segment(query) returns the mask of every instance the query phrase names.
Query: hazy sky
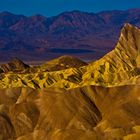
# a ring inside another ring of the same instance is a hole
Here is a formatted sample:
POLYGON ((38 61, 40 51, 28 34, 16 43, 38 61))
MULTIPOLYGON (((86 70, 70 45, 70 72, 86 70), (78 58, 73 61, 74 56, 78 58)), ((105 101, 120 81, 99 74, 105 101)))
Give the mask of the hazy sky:
POLYGON ((48 16, 56 15, 60 13, 65 11, 78 10, 92 12, 96 12, 106 10, 122 10, 132 8, 140 8, 140 0, 0 0, 0 12, 3 11, 7 11, 19 14, 31 15, 38 14, 42 14, 48 16))

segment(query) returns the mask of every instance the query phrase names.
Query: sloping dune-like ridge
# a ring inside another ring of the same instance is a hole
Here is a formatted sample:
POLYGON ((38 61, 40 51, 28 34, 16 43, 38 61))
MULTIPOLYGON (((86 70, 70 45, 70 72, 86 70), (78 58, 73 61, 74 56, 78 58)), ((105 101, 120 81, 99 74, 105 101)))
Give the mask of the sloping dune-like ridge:
POLYGON ((36 90, 28 88, 24 88, 0 89, 0 120, 1 124, 0 131, 0 135, 2 140, 8 139, 15 140, 44 140, 42 139, 51 140, 84 140, 91 139, 97 140, 122 139, 126 140, 128 139, 137 137, 138 140, 140 128, 140 109, 139 111, 140 105, 139 101, 140 97, 139 92, 140 86, 132 85, 133 86, 128 86, 112 87, 108 88, 96 86, 88 86, 81 88, 72 89, 67 91, 63 89, 53 88, 46 89, 40 90, 36 90))
POLYGON ((84 93, 69 92, 62 89, 45 89, 41 91, 28 88, 14 88, 12 89, 1 89, 0 95, 2 99, 1 98, 0 105, 1 108, 0 113, 1 123, 4 124, 0 127, 1 129, 1 135, 2 139, 11 138, 15 139, 15 138, 32 133, 40 132, 44 133, 47 137, 48 131, 50 134, 50 138, 53 133, 59 131, 63 134, 63 130, 68 134, 67 129, 75 133, 82 134, 88 129, 89 130, 96 126, 102 117, 100 112, 92 100, 84 93))

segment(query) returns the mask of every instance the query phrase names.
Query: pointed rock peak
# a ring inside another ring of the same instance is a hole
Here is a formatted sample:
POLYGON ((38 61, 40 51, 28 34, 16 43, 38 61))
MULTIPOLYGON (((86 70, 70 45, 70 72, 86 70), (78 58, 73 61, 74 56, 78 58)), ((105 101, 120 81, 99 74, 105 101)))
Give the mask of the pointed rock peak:
POLYGON ((16 57, 12 59, 9 63, 22 63, 23 65, 23 62, 18 58, 16 57))
POLYGON ((9 63, 10 64, 11 63, 17 65, 17 64, 25 67, 28 67, 28 65, 26 64, 18 58, 16 57, 12 59, 9 63))
POLYGON ((13 66, 13 68, 18 69, 24 69, 30 67, 18 58, 17 57, 13 59, 7 64, 12 68, 13 66))
POLYGON ((127 33, 130 33, 134 35, 135 34, 140 33, 140 29, 135 26, 131 25, 130 23, 126 23, 123 28, 122 27, 121 34, 122 34, 127 37, 128 37, 129 34, 127 33))
POLYGON ((87 63, 73 56, 68 55, 65 55, 61 56, 57 58, 50 61, 48 62, 54 62, 66 64, 70 64, 73 63, 71 64, 77 63, 81 63, 86 65, 87 63))
POLYGON ((18 71, 22 71, 30 67, 19 59, 17 58, 15 58, 13 59, 8 63, 6 64, 2 64, 1 66, 1 70, 2 68, 3 72, 7 72, 12 71, 14 72, 18 71))
POLYGON ((62 56, 61 56, 57 59, 68 59, 66 58, 72 59, 76 59, 74 58, 78 59, 76 57, 68 55, 64 55, 62 56))
POLYGON ((77 68, 87 65, 87 63, 75 57, 67 55, 66 55, 59 57, 49 61, 41 65, 43 66, 40 67, 44 67, 44 68, 48 70, 46 71, 54 71, 63 70, 69 68, 77 68))
POLYGON ((126 23, 123 28, 122 27, 121 34, 119 39, 119 43, 120 43, 127 47, 128 45, 132 47, 132 46, 136 45, 134 46, 138 45, 137 48, 140 44, 138 44, 140 40, 140 29, 139 28, 128 23, 126 23))
POLYGON ((77 63, 76 62, 83 63, 87 64, 85 62, 76 57, 68 55, 64 55, 62 56, 57 58, 54 60, 58 60, 59 62, 68 63, 72 63, 70 62, 74 63, 73 62, 77 63))
POLYGON ((129 23, 125 23, 124 26, 124 28, 133 28, 134 26, 129 23))
POLYGON ((135 26, 133 26, 133 25, 129 23, 125 23, 123 29, 128 30, 133 29, 140 30, 135 26))
POLYGON ((136 27, 128 23, 126 23, 123 28, 122 28, 120 37, 117 45, 115 49, 116 50, 117 50, 119 54, 124 54, 121 56, 126 55, 126 57, 128 57, 132 59, 136 59, 137 55, 140 54, 140 29, 139 29, 136 27))

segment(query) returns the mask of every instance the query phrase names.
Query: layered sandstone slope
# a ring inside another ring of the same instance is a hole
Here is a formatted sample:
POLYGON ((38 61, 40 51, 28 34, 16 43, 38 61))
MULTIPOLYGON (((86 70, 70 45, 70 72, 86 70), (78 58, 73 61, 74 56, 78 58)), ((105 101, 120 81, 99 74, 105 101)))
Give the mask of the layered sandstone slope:
POLYGON ((46 89, 42 91, 35 90, 28 88, 17 88, 15 89, 1 89, 0 96, 1 97, 0 104, 0 120, 1 124, 0 131, 0 135, 2 140, 9 139, 15 140, 17 138, 25 135, 25 138, 26 139, 34 139, 29 136, 26 138, 26 134, 27 135, 32 135, 33 132, 36 135, 40 135, 41 137, 35 137, 40 140, 42 137, 45 139, 49 138, 54 139, 52 138, 56 131, 63 131, 67 131, 67 133, 75 133, 76 137, 83 134, 87 129, 92 130, 93 126, 94 128, 102 118, 101 114, 93 101, 91 101, 89 97, 85 94, 80 93, 76 93, 67 92, 62 89, 46 89))
POLYGON ((9 62, 5 64, 2 64, 0 65, 1 71, 2 72, 6 73, 4 72, 10 72, 10 71, 14 72, 18 73, 16 72, 20 72, 24 71, 29 68, 29 66, 21 61, 20 59, 16 58, 13 59, 9 62))
POLYGON ((40 66, 41 70, 48 71, 57 71, 66 69, 71 68, 78 68, 84 66, 88 65, 87 64, 87 63, 77 58, 72 56, 71 56, 66 55, 62 56, 58 58, 51 60, 45 63, 40 66))
POLYGON ((22 62, 21 60, 17 59, 17 58, 6 64, 1 65, 0 84, 0 86, 4 88, 21 87, 26 87, 37 88, 48 87, 52 86, 52 84, 56 87, 65 88, 69 88, 76 87, 78 82, 79 83, 80 83, 82 79, 82 75, 84 72, 84 68, 87 64, 86 62, 82 61, 75 57, 69 56, 63 56, 50 61, 38 66, 32 66, 30 67, 22 62))
POLYGON ((46 89, 40 90, 36 90, 28 88, 21 88, 1 89, 0 92, 0 136, 2 140, 10 139, 13 140, 79 140, 118 140, 122 139, 123 140, 139 140, 140 134, 140 102, 139 104, 140 93, 139 95, 140 86, 136 85, 134 86, 127 86, 113 87, 107 88, 96 86, 88 86, 81 88, 72 89, 67 91, 63 89, 53 88, 46 89))
POLYGON ((118 42, 114 50, 109 53, 99 60, 90 64, 90 65, 86 67, 86 72, 83 76, 83 84, 102 85, 108 86, 112 85, 118 85, 119 83, 129 79, 136 76, 140 74, 140 30, 136 27, 133 26, 129 24, 125 24, 125 25, 121 31, 121 34, 118 42))
POLYGON ((39 112, 34 102, 35 102, 35 98, 37 98, 38 92, 29 88, 24 89, 22 88, 15 88, 11 89, 1 89, 0 92, 0 133, 0 137, 2 140, 6 140, 10 139, 15 140, 17 135, 31 132, 32 128, 35 124, 36 121, 37 123, 37 117, 38 119, 39 112))

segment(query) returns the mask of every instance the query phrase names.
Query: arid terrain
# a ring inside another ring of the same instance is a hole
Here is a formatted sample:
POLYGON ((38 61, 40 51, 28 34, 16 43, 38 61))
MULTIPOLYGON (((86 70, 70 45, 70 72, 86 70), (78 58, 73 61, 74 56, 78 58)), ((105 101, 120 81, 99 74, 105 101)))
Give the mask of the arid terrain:
POLYGON ((87 63, 75 57, 66 55, 46 62, 37 66, 29 66, 17 58, 13 59, 9 63, 1 64, 0 69, 0 140, 140 140, 140 30, 127 22, 121 30, 120 36, 117 44, 115 48, 100 59, 89 63, 87 63))

